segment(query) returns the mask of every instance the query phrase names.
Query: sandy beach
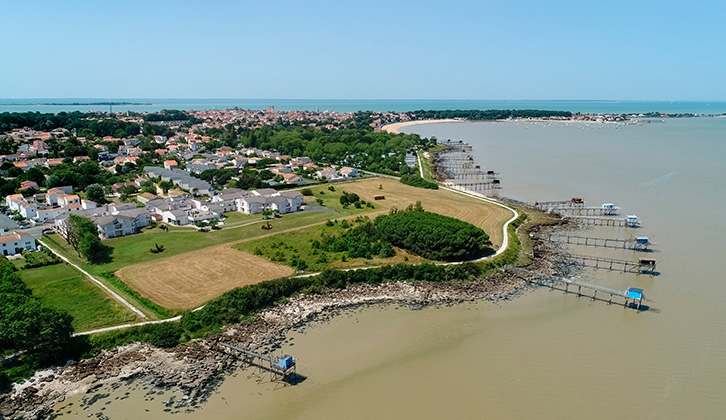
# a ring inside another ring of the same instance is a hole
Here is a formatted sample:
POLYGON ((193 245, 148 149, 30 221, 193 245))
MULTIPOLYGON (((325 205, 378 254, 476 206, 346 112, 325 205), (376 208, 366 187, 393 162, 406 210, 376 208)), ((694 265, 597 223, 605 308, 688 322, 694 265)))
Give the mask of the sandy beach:
POLYGON ((414 125, 427 124, 431 123, 435 123, 462 122, 467 120, 447 119, 440 119, 436 120, 421 120, 411 121, 389 124, 382 127, 382 130, 391 133, 399 133, 401 128, 414 125))

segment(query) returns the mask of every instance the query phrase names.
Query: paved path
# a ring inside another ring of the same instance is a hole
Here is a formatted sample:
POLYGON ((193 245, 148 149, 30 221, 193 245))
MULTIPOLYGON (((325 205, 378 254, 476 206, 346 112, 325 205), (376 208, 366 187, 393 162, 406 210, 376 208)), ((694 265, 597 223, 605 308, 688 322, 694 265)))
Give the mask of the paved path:
POLYGON ((93 282, 109 294, 114 298, 139 316, 144 319, 149 319, 146 315, 136 307, 108 287, 102 282, 89 273, 70 261, 69 259, 62 255, 46 243, 39 239, 38 242, 48 249, 64 261, 78 270, 88 277, 93 282))
POLYGON ((425 179, 420 155, 418 151, 417 150, 418 167, 419 165, 420 177, 423 179, 425 179))

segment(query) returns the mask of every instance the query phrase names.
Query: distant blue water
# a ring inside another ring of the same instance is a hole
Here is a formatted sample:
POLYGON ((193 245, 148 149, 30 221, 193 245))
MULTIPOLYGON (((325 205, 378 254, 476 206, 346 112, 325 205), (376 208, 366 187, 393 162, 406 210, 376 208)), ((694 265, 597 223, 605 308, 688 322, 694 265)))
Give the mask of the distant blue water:
POLYGON ((110 107, 106 105, 66 105, 72 103, 113 102, 123 102, 144 103, 144 105, 123 105, 113 106, 114 111, 154 112, 163 109, 195 110, 208 109, 227 109, 237 107, 244 109, 261 110, 273 106, 278 110, 311 110, 347 112, 366 110, 382 112, 386 111, 403 112, 423 109, 430 110, 461 109, 533 109, 560 110, 587 113, 642 113, 655 111, 669 113, 726 114, 726 102, 669 102, 647 101, 577 101, 557 100, 553 101, 503 100, 364 100, 352 99, 348 100, 314 99, 164 99, 142 98, 50 98, 16 99, 0 99, 0 112, 20 112, 33 111, 57 113, 63 111, 99 111, 108 112, 110 107), (65 105, 40 105, 41 103, 61 103, 65 105))

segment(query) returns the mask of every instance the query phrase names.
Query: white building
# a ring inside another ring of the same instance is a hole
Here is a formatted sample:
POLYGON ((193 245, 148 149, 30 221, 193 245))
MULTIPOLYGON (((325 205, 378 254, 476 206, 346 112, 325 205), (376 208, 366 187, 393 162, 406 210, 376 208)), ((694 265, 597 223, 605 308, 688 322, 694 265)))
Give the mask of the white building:
POLYGON ((12 233, 0 235, 0 249, 3 255, 14 255, 19 253, 24 249, 28 251, 35 251, 37 248, 35 240, 31 235, 23 232, 12 232, 12 233))

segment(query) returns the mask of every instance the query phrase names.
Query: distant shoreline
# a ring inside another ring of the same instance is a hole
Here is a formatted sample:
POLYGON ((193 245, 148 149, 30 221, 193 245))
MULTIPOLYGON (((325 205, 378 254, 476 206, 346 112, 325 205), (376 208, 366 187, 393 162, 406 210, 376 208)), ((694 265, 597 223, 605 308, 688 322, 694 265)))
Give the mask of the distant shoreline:
POLYGON ((124 102, 73 102, 71 103, 64 102, 60 103, 10 103, 4 104, 0 103, 0 106, 97 106, 102 105, 107 106, 112 105, 116 105, 120 106, 125 105, 154 105, 154 103, 146 103, 124 102))

